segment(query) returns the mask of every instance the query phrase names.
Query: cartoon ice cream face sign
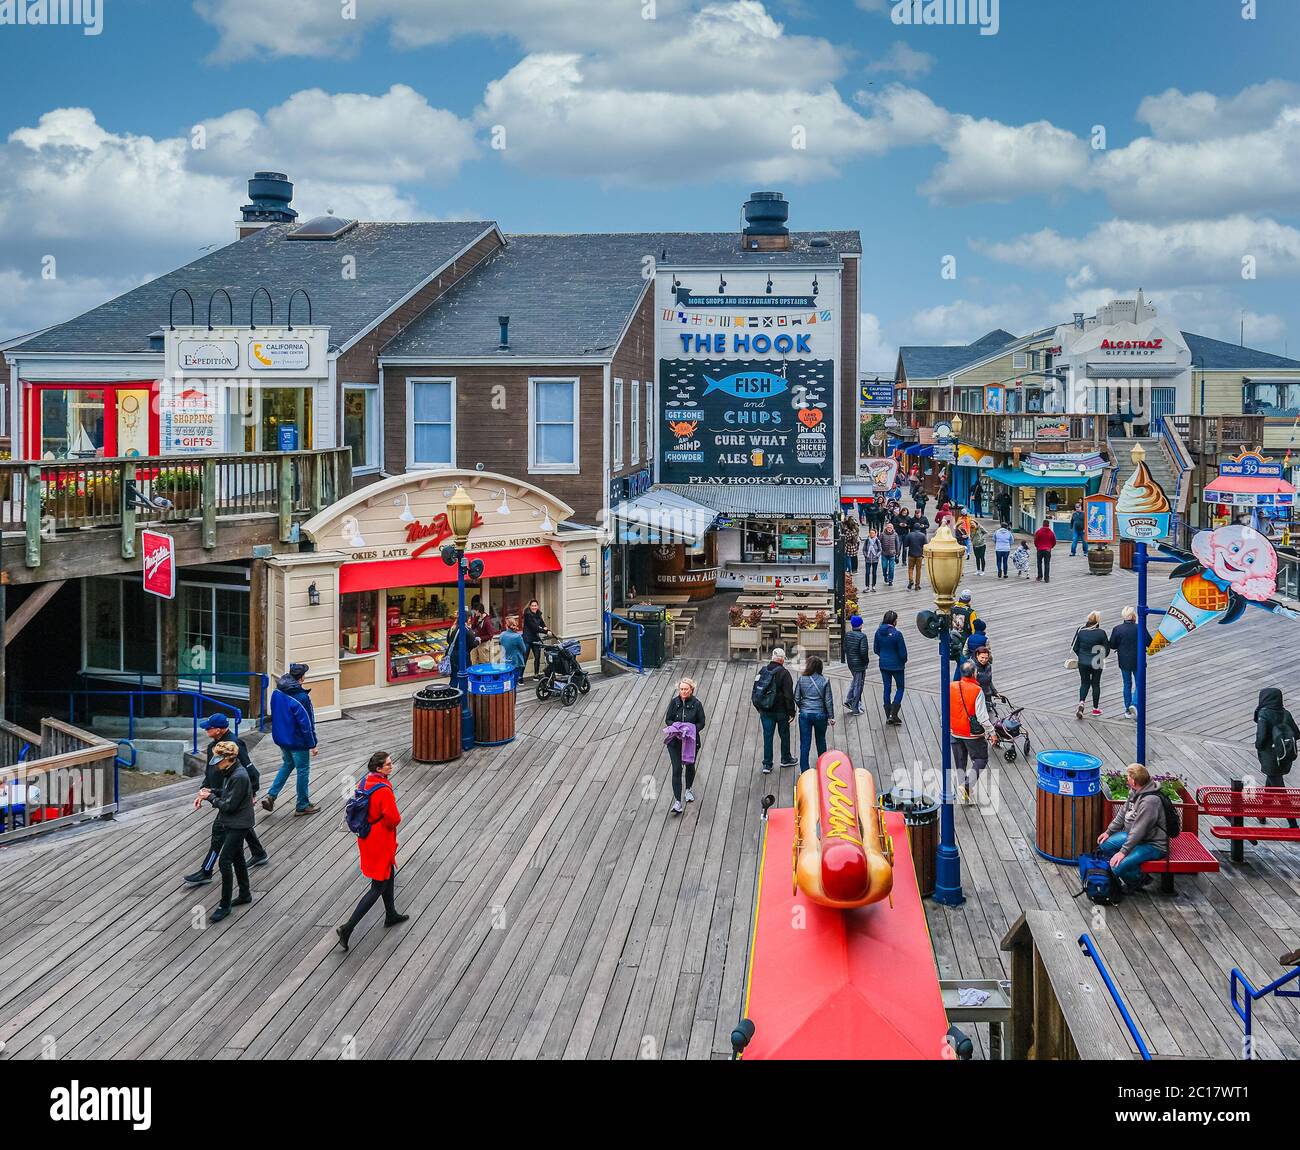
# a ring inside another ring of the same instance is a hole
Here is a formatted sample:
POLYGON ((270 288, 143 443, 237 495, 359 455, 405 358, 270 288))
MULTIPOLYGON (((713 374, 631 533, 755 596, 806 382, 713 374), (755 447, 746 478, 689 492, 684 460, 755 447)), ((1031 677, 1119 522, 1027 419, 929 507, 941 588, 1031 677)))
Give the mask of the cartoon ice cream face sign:
POLYGON ((1176 568, 1170 577, 1182 577, 1182 582, 1148 649, 1148 654, 1155 654, 1198 628, 1212 622, 1231 623, 1241 616, 1248 601, 1286 617, 1293 617, 1289 611, 1271 600, 1276 588, 1278 565, 1275 551, 1266 537, 1249 526, 1231 525, 1212 531, 1200 532, 1192 541, 1193 560, 1176 568))
POLYGON ((1232 591, 1256 602, 1267 600, 1275 592, 1278 567, 1276 553, 1267 538, 1250 526, 1232 525, 1210 532, 1200 532, 1192 541, 1192 551, 1201 564, 1232 591))

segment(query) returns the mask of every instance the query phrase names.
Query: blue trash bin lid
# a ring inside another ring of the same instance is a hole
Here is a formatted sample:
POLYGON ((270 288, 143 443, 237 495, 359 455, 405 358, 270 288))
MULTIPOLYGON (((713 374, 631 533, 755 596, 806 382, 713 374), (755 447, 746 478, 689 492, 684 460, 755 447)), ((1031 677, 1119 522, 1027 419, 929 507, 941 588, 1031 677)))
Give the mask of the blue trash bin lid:
POLYGON ((1040 767, 1085 771, 1090 769, 1099 771, 1102 765, 1102 759, 1087 753, 1068 750, 1043 750, 1038 753, 1037 762, 1040 767))

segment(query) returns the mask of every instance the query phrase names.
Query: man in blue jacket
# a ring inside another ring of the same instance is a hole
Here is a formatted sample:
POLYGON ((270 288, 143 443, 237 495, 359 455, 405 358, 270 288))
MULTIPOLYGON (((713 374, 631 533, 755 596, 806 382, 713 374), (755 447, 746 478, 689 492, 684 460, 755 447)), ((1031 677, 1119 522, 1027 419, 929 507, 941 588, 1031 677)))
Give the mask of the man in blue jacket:
POLYGON ((272 740, 282 750, 282 764, 271 787, 262 802, 263 809, 269 812, 274 809, 275 800, 287 781, 291 772, 296 772, 296 801, 295 816, 310 815, 319 809, 309 798, 310 759, 318 754, 314 712, 308 691, 301 683, 309 668, 306 664, 292 663, 287 674, 279 679, 271 697, 272 740))

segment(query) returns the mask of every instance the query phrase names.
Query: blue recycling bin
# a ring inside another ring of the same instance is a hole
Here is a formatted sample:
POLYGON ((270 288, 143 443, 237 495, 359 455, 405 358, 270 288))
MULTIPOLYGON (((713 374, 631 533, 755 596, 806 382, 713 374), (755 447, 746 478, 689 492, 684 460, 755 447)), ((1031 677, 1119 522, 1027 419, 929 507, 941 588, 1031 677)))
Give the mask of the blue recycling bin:
POLYGON ((1097 838, 1104 826, 1105 804, 1101 784, 1102 761, 1094 755, 1070 750, 1042 750, 1037 757, 1036 847, 1040 855, 1054 862, 1071 863, 1095 848, 1097 838))
POLYGON ((477 745, 501 745, 515 739, 515 715, 517 674, 513 667, 502 664, 477 664, 467 668, 466 673, 470 707, 474 723, 474 740, 477 745))

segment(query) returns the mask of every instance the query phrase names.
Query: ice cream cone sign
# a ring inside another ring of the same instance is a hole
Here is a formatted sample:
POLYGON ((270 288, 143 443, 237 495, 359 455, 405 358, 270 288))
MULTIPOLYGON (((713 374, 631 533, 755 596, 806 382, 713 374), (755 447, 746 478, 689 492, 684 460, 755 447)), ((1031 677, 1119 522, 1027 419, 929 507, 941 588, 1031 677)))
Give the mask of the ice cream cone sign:
POLYGON ((1300 619, 1300 615, 1270 598, 1276 592, 1277 556, 1268 538, 1250 526, 1236 524, 1198 533, 1192 540, 1193 559, 1175 568, 1170 578, 1181 578, 1182 582, 1148 649, 1148 654, 1155 654, 1200 627, 1212 622, 1227 624, 1241 617, 1249 604, 1293 620, 1300 619))
POLYGON ((1121 538, 1147 542, 1168 536, 1171 515, 1169 502, 1163 490, 1144 464, 1145 452, 1141 445, 1133 447, 1132 456, 1135 468, 1121 490, 1116 505, 1116 519, 1121 538))

